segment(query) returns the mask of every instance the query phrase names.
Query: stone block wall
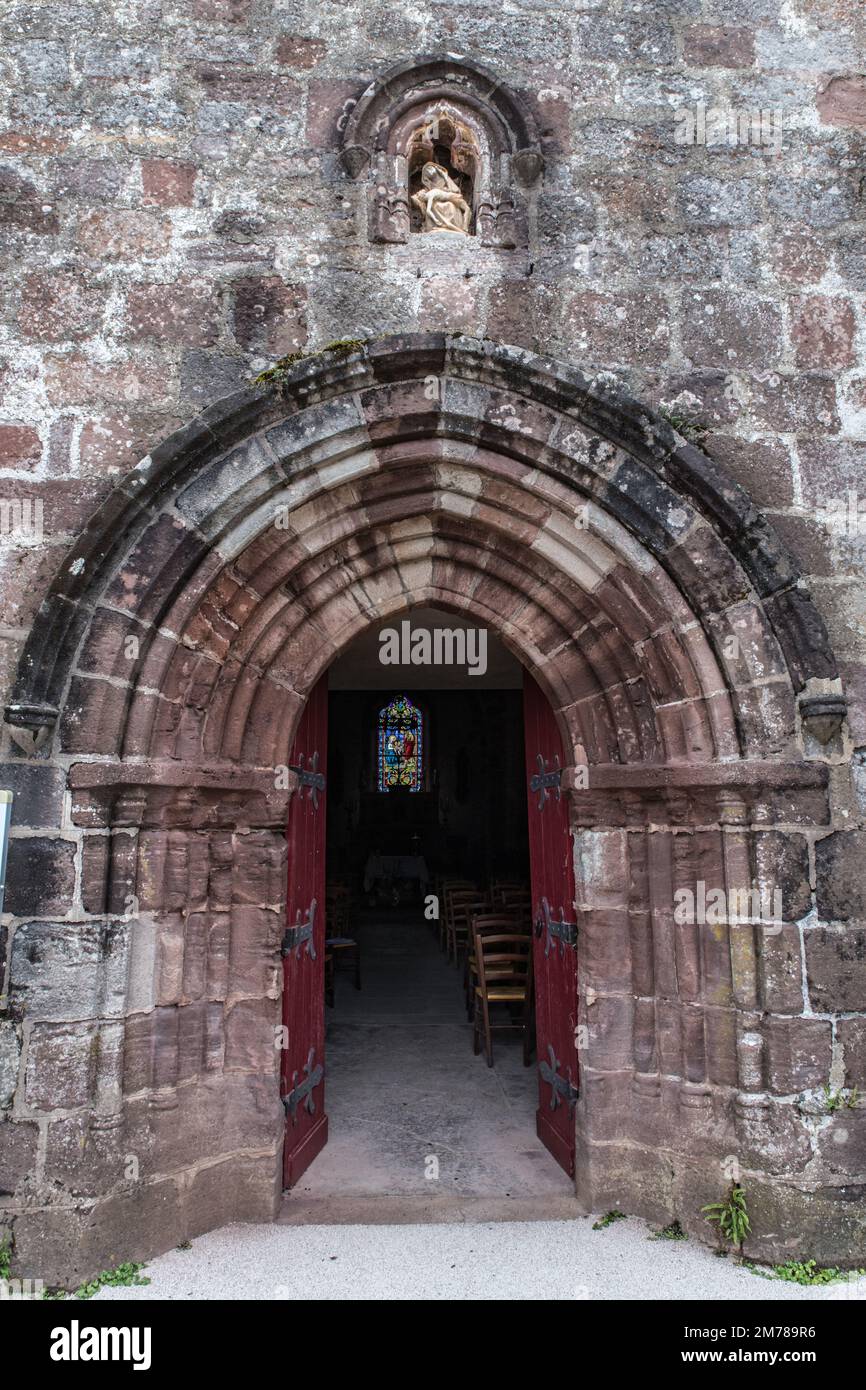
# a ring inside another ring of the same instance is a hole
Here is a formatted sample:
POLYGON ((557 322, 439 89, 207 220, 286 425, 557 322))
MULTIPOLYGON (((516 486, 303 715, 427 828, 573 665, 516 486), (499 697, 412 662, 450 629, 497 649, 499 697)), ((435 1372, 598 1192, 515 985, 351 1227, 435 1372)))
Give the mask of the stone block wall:
POLYGON ((753 494, 802 561, 855 698, 855 739, 866 742, 866 634, 862 572, 866 510, 864 474, 864 256, 862 187, 866 98, 863 9, 853 0, 689 0, 645 6, 626 0, 496 6, 337 4, 329 0, 202 0, 194 4, 132 0, 122 5, 25 3, 8 5, 2 18, 4 107, 0 127, 0 215, 10 267, 0 306, 0 475, 4 500, 43 503, 43 542, 6 532, 0 563, 0 686, 6 686, 27 626, 68 544, 112 484, 162 437, 279 356, 339 339, 421 328, 488 335, 619 377, 639 400, 670 409, 753 494), (363 88, 392 63, 440 49, 490 64, 536 114, 545 172, 529 199, 529 246, 515 251, 482 248, 474 239, 447 254, 416 235, 404 247, 369 243, 363 190, 337 160, 341 130, 363 88), (723 143, 719 111, 747 120, 746 142, 723 143))

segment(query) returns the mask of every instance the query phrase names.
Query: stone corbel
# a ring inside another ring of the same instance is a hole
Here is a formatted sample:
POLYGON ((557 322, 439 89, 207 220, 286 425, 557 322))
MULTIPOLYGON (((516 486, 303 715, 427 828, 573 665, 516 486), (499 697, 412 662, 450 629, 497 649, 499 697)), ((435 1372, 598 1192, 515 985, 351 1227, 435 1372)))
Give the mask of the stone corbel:
POLYGON ((28 755, 39 751, 48 744, 58 718, 58 710, 50 705, 11 704, 5 708, 4 719, 10 730, 10 736, 18 747, 28 755))
POLYGON ((544 165, 543 157, 538 147, 527 147, 516 152, 512 157, 512 167, 517 180, 525 187, 530 187, 536 183, 542 172, 544 165))
POLYGON ((359 144, 350 144, 343 147, 338 155, 342 165, 351 178, 356 179, 367 166, 371 157, 371 151, 366 147, 359 144))
MULTIPOLYGON (((803 731, 825 747, 838 738, 841 733, 847 710, 846 700, 840 689, 810 690, 808 686, 799 699, 799 709, 803 731)), ((809 685, 831 685, 839 687, 839 681, 809 682, 809 685)))

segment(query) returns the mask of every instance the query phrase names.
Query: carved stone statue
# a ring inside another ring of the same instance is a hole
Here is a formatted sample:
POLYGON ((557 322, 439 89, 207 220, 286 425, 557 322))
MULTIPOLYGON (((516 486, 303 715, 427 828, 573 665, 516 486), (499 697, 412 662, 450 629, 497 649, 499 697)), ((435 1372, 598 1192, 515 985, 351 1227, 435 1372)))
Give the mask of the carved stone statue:
POLYGON ((424 163, 421 178, 422 188, 412 196, 412 201, 422 214, 424 219, 423 232, 448 232, 467 235, 471 218, 471 209, 462 195, 457 184, 443 167, 433 162, 424 163))

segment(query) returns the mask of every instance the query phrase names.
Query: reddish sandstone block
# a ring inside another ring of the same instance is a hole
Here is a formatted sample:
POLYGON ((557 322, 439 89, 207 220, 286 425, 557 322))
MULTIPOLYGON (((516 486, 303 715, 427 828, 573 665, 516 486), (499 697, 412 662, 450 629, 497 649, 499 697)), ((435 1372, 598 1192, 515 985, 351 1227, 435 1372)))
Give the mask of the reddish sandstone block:
POLYGON ((102 306, 101 298, 86 282, 82 276, 73 272, 48 273, 36 272, 28 275, 24 282, 18 320, 22 333, 27 337, 41 341, 61 341, 86 338, 98 327, 102 306))
POLYGON ((823 123, 834 126, 866 128, 866 78, 862 75, 832 77, 817 98, 817 107, 823 123))
POLYGON ((116 260, 133 262, 158 258, 167 252, 171 235, 171 226, 168 219, 149 212, 114 209, 109 211, 93 211, 86 215, 79 224, 78 241, 83 253, 97 261, 116 260))
POLYGON ((770 1089, 779 1094, 787 1094, 825 1084, 828 1080, 832 1050, 831 1023, 820 1020, 803 1018, 768 1018, 765 1025, 765 1034, 767 1054, 767 1077, 770 1089))
MULTIPOLYGON (((14 1122, 10 1119, 4 1120, 0 1129, 0 1150, 3 1154, 3 1186, 6 1193, 14 1192, 17 1188, 35 1173, 36 1167, 39 1135, 39 1126, 34 1123, 14 1122)), ((40 1274, 35 1277, 41 1277, 42 1266, 39 1265, 40 1274)), ((15 1254, 19 1254, 18 1247, 15 1254)))
POLYGON ((326 54, 326 45, 322 40, 293 34, 284 34, 278 41, 276 59, 278 64, 304 70, 315 68, 326 54))
POLYGON ((230 67, 217 64, 200 64, 195 71, 195 76, 204 88, 208 99, 221 102, 243 102, 285 111, 296 109, 301 97, 301 90, 296 82, 288 76, 263 72, 257 68, 251 69, 230 67))
MULTIPOLYGON (((750 408, 754 424, 758 429, 814 434, 818 429, 831 435, 840 429, 836 395, 836 383, 832 375, 822 372, 781 372, 762 370, 752 374, 749 382, 750 408)), ((804 443, 811 447, 812 440, 806 439, 804 443)))
POLYGON ((791 457, 785 444, 775 438, 751 440, 731 435, 711 434, 703 444, 704 451, 712 458, 722 464, 729 474, 746 489, 757 504, 773 508, 789 507, 793 501, 793 474, 791 457))
POLYGON ((106 899, 106 885, 109 857, 109 839, 105 834, 85 835, 82 846, 81 899, 86 913, 100 914, 105 911, 106 899))
MULTIPOLYGON (((816 846, 816 886, 818 915, 828 921, 866 921, 866 884, 863 877, 863 863, 866 846, 866 830, 838 831, 820 840, 816 846)), ((866 961, 866 953, 860 956, 856 955, 858 938, 851 937, 846 944, 839 940, 840 951, 849 950, 849 960, 860 959, 866 961)), ((866 949, 866 932, 862 932, 862 944, 866 949)))
POLYGON ((841 1019, 837 1025, 837 1039, 843 1050, 845 1070, 845 1084, 850 1087, 856 1086, 862 1091, 866 1086, 866 1017, 841 1019))
POLYGON ((750 365, 766 367, 778 361, 782 348, 780 311, 776 304, 739 291, 710 290, 692 292, 683 298, 683 345, 686 353, 696 365, 727 367, 750 365))
POLYGON ((163 207, 192 206, 195 181, 197 174, 197 168, 189 163, 164 159, 146 159, 141 161, 141 173, 144 204, 163 207))
POLYGON ((62 406, 92 402, 102 404, 106 401, 121 403, 145 402, 150 406, 166 400, 172 393, 171 371, 166 364, 157 365, 126 359, 109 363, 97 363, 82 355, 54 356, 46 358, 46 390, 50 403, 62 406))
MULTIPOLYGON (((0 557, 0 625, 14 628, 26 626, 30 623, 62 560, 63 546, 9 546, 0 557)), ((8 487, 8 482, 3 484, 4 489, 8 487)))
POLYGON ((806 957, 810 1000, 814 1011, 866 1011, 866 929, 854 927, 840 928, 819 928, 808 930, 805 934, 806 957))
POLYGON ((421 289, 421 303, 420 312, 421 320, 430 331, 457 332, 471 332, 477 321, 477 292, 474 284, 466 279, 442 278, 424 279, 421 289))
POLYGON ((821 243, 818 233, 809 228, 808 236, 803 230, 792 231, 773 238, 772 253, 778 275, 781 279, 794 281, 800 284, 819 281, 827 270, 830 260, 830 249, 821 243))
POLYGON ((616 222, 640 221, 652 223, 661 221, 670 215, 672 198, 670 189, 659 181, 655 179, 623 174, 618 171, 615 176, 608 173, 594 177, 589 184, 589 189, 600 198, 608 217, 616 222))
POLYGON ((837 369, 852 365, 855 360, 854 346, 855 320, 853 307, 850 301, 840 297, 821 295, 794 297, 791 303, 791 333, 797 364, 802 367, 837 369))
POLYGON ((49 155, 62 152, 68 148, 69 141, 62 137, 27 131, 5 131, 0 137, 0 151, 16 154, 32 153, 39 155, 49 155))
POLYGON ((363 83, 341 80, 312 80, 308 85, 306 142, 314 148, 333 149, 337 147, 341 131, 358 95, 363 88, 363 83))
POLYGON ((577 354, 592 364, 640 362, 645 365, 663 363, 668 356, 670 337, 670 313, 668 303, 662 296, 653 294, 604 294, 594 291, 575 293, 567 298, 564 319, 564 331, 574 343, 577 354))
POLYGON ((91 1023, 74 1024, 36 1024, 31 1033, 26 1071, 25 1092, 27 1104, 40 1111, 71 1107, 87 1103, 90 1087, 90 1070, 95 1060, 95 1025, 91 1023))
POLYGON ((214 286, 192 281, 179 281, 173 284, 147 284, 134 287, 129 294, 127 306, 131 339, 154 338, 164 342, 181 344, 192 347, 204 347, 212 345, 218 337, 220 316, 218 294, 214 286))
POLYGON ((795 926, 787 925, 778 930, 775 923, 756 928, 761 1001, 765 1009, 776 1014, 800 1014, 803 1007, 802 974, 799 931, 795 926))
POLYGON ((225 1064, 227 1069, 258 1072, 265 1075, 274 1070, 279 1053, 275 1043, 275 1026, 278 1022, 274 1002, 268 999, 239 1000, 231 1009, 226 1019, 226 1041, 225 1064))
POLYGON ((42 454, 42 445, 38 434, 32 427, 18 423, 0 423, 0 467, 21 469, 29 467, 40 462, 42 454))
POLYGON ((299 350, 307 342, 307 325, 305 311, 307 294, 304 286, 287 284, 277 276, 240 279, 235 285, 234 332, 238 344, 247 350, 265 352, 278 356, 286 355, 299 350))

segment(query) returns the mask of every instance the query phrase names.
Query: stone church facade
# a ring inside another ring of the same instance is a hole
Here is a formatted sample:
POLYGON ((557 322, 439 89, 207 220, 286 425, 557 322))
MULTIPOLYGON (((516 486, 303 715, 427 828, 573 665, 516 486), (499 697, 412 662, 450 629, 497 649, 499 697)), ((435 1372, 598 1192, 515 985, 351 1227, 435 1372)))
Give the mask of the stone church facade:
POLYGON ((279 1023, 287 812, 298 778, 279 781, 307 695, 331 661, 368 625, 426 603, 494 629, 541 685, 562 729, 577 884, 582 1082, 575 1108, 578 1199, 709 1232, 699 1212, 738 1175, 749 1194, 752 1256, 862 1264, 866 1226, 866 930, 863 751, 866 746, 866 537, 863 165, 866 94, 863 9, 849 0, 700 0, 344 6, 325 0, 133 0, 112 6, 13 3, 3 16, 0 212, 7 250, 0 347, 0 683, 4 692, 0 784, 14 793, 8 881, 0 932, 0 1219, 21 1274, 64 1282, 116 1260, 145 1257, 230 1220, 271 1220, 279 1207, 283 1124, 273 1030, 279 1023), (692 891, 704 907, 682 920, 676 904, 692 891), (763 904, 744 918, 731 905, 744 892, 763 904))

